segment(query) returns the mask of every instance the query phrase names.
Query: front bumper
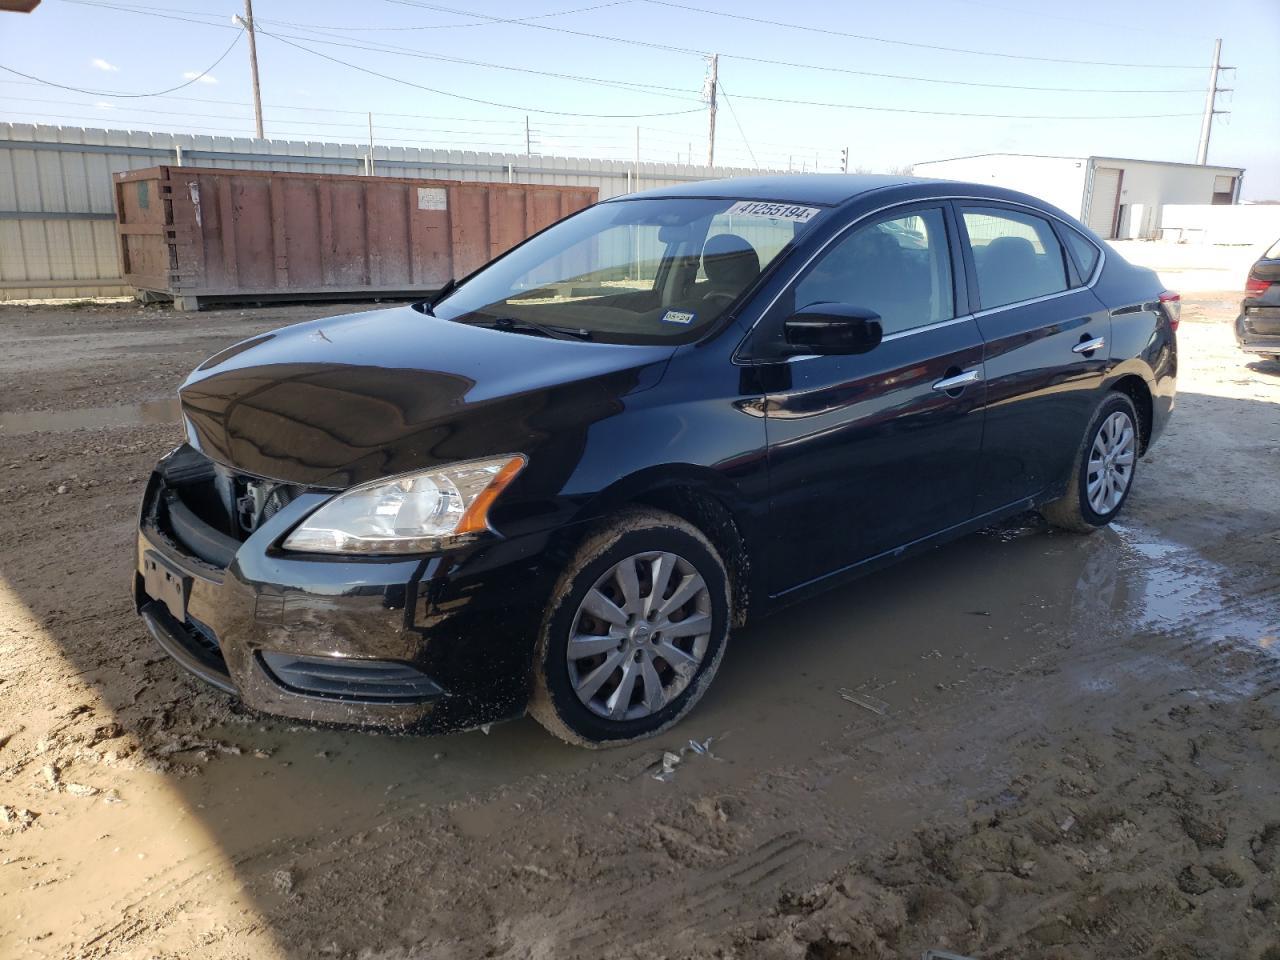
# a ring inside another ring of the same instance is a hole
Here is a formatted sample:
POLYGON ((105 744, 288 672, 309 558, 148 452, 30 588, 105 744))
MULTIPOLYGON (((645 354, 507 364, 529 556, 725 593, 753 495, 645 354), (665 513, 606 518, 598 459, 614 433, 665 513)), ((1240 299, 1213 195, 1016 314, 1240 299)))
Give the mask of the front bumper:
MULTIPOLYGON (((277 546, 290 529, 330 496, 325 493, 303 492, 238 545, 226 567, 197 556, 207 553, 193 537, 190 514, 176 524, 171 518, 174 496, 162 461, 148 484, 138 525, 134 593, 137 608, 150 634, 182 667, 263 712, 318 723, 378 727, 410 732, 446 732, 520 715, 527 705, 532 649, 550 587, 543 545, 520 540, 502 540, 425 558, 351 558, 290 554, 277 546)), ((196 534, 224 536, 211 527, 196 534)))

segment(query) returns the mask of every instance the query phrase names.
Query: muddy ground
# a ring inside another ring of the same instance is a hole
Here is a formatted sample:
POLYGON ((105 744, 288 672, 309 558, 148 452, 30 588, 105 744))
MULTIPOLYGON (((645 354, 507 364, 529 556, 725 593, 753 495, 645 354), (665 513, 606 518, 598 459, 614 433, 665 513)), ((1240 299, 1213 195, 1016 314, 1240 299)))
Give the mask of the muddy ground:
POLYGON ((1280 958, 1280 367, 1238 353, 1230 333, 1235 294, 1189 302, 1181 330, 1181 393, 1171 430, 1144 461, 1122 524, 1089 538, 1047 532, 1034 518, 976 535, 734 634, 719 679, 692 717, 657 741, 604 753, 570 749, 526 720, 454 737, 413 739, 309 729, 254 715, 186 676, 147 640, 129 597, 135 505, 151 463, 181 437, 169 399, 184 372, 224 343, 287 322, 350 308, 332 306, 179 314, 155 308, 0 309, 0 910, 0 957, 315 958, 914 958, 930 947, 982 958, 1280 958), (665 749, 682 755, 667 781, 652 776, 665 749))

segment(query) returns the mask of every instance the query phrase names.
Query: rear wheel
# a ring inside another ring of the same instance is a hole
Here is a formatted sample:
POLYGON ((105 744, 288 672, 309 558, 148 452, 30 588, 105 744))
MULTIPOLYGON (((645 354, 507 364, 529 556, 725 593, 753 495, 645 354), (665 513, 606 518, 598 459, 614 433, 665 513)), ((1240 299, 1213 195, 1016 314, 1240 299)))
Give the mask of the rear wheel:
POLYGON ((1109 523, 1119 513, 1131 490, 1137 462, 1139 445, 1138 418, 1132 400, 1122 393, 1111 393, 1100 404, 1091 420, 1076 458, 1065 496, 1042 508, 1041 513, 1055 527, 1088 534, 1109 523))
POLYGON ((535 659, 530 713, 551 732, 571 743, 594 747, 618 744, 656 734, 677 721, 694 706, 714 677, 724 652, 730 619, 728 576, 719 553, 698 529, 678 517, 661 511, 636 509, 617 515, 582 545, 557 584, 543 622, 535 659))

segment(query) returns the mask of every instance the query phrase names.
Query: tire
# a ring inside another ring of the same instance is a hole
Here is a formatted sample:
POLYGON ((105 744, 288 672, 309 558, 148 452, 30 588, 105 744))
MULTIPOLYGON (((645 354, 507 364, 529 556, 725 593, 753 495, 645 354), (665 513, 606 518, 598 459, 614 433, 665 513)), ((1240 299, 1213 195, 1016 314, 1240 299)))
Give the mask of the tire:
POLYGON ((534 659, 530 713, 547 731, 572 744, 593 748, 619 745, 661 733, 689 712, 709 687, 724 655, 730 621, 730 589, 724 561, 704 533, 675 515, 652 509, 631 509, 613 516, 584 541, 555 586, 541 626, 534 659), (635 572, 634 586, 626 590, 628 563, 635 572), (666 582, 659 596, 652 589, 657 581, 666 582))
POLYGON ((1140 437, 1138 416, 1132 400, 1123 393, 1111 392, 1102 400, 1092 417, 1074 461, 1066 493, 1059 499, 1042 507, 1040 512, 1050 524, 1064 530, 1087 534, 1109 524, 1119 513, 1131 492, 1139 454, 1140 437), (1109 445, 1115 452, 1112 459, 1117 468, 1110 472, 1111 480, 1103 476, 1103 484, 1111 483, 1110 491, 1099 499, 1096 492, 1092 500, 1090 487, 1097 477, 1097 472, 1091 472, 1091 461, 1106 464, 1105 456, 1099 456, 1109 445), (1123 478, 1116 476, 1122 470, 1123 478), (1118 440, 1115 434, 1119 425, 1118 440))

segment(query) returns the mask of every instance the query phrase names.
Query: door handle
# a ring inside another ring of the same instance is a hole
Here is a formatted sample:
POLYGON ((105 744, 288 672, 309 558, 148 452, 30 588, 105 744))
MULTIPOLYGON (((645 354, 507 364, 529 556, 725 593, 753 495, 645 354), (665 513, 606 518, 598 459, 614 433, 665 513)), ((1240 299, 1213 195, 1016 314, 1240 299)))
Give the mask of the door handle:
POLYGON ((949 392, 961 390, 968 386, 981 381, 983 377, 981 369, 974 368, 936 381, 932 386, 933 390, 941 392, 949 392))
POLYGON ((1071 348, 1073 352, 1079 354, 1089 354, 1103 348, 1106 342, 1104 337, 1095 337, 1095 338, 1084 340, 1071 348))

